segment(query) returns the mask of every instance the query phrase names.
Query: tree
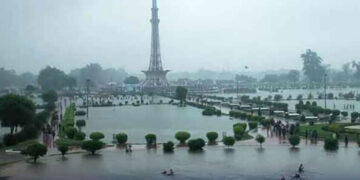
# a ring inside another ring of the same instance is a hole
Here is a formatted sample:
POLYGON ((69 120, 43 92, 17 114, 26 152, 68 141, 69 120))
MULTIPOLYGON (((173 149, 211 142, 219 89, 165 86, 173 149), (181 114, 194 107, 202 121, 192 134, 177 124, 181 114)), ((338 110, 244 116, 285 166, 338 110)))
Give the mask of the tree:
POLYGON ((348 116, 348 112, 346 111, 342 111, 341 114, 343 117, 347 117, 348 116))
POLYGON ((51 104, 56 102, 58 97, 56 91, 54 90, 50 90, 46 91, 46 92, 42 94, 42 97, 43 101, 47 103, 47 104, 51 104))
POLYGON ((317 53, 309 49, 303 54, 301 54, 301 57, 303 61, 303 70, 305 75, 311 83, 312 82, 316 82, 318 83, 322 81, 325 74, 325 68, 326 67, 322 66, 322 58, 317 55, 317 53))
POLYGON ((300 77, 300 72, 297 70, 290 70, 287 75, 287 77, 290 82, 294 82, 294 83, 299 81, 300 77))
POLYGON ((94 155, 96 151, 101 149, 104 145, 104 143, 100 141, 92 140, 87 140, 89 141, 84 141, 81 146, 81 148, 89 152, 91 152, 92 155, 94 155))
POLYGON ((188 91, 185 87, 181 86, 178 86, 176 89, 176 96, 180 101, 181 104, 183 104, 186 100, 187 93, 188 91))
POLYGON ((289 136, 288 140, 289 142, 293 147, 294 149, 295 147, 296 146, 300 143, 300 137, 297 135, 293 135, 289 136))
POLYGON ((338 141, 337 139, 330 137, 332 138, 326 138, 324 144, 324 148, 327 150, 334 151, 338 149, 338 141))
POLYGON ((62 140, 58 140, 57 139, 56 144, 58 151, 60 151, 63 157, 64 157, 67 152, 69 149, 69 144, 66 142, 62 140))
POLYGON ((22 127, 27 124, 31 124, 34 120, 35 116, 35 106, 33 102, 25 97, 26 96, 22 96, 11 94, 0 97, 0 120, 3 124, 4 127, 10 127, 10 134, 13 134, 15 128, 19 126, 22 127))
POLYGON ((147 145, 151 145, 156 144, 156 139, 157 139, 155 134, 147 134, 145 137, 145 139, 147 143, 147 145))
POLYGON ((234 126, 233 129, 234 135, 236 140, 241 140, 242 137, 245 131, 243 127, 241 126, 234 126))
POLYGON ((139 78, 135 76, 131 76, 127 77, 124 81, 125 84, 139 84, 140 82, 139 78))
POLYGON ((33 157, 34 163, 36 163, 38 158, 43 156, 47 153, 47 148, 46 146, 42 144, 37 143, 32 145, 31 145, 26 148, 25 153, 26 154, 32 157, 33 157))
POLYGON ((354 76, 357 80, 358 79, 360 78, 360 62, 353 61, 352 63, 352 67, 355 68, 354 76))
POLYGON ((174 143, 172 141, 168 141, 168 142, 163 144, 163 151, 166 152, 173 152, 174 150, 174 143))
POLYGON ((65 129, 66 136, 70 139, 73 139, 76 133, 77 133, 77 129, 73 127, 69 127, 65 129))
POLYGON ((281 98, 283 98, 281 94, 276 94, 274 97, 275 102, 276 101, 279 101, 283 99, 281 98))
POLYGON ((231 136, 226 136, 228 137, 224 137, 223 140, 224 145, 228 146, 229 147, 234 145, 235 143, 235 138, 231 136))
POLYGON ((77 126, 80 132, 81 132, 81 128, 85 126, 86 125, 86 121, 84 120, 77 120, 76 122, 76 126, 77 126))
POLYGON ((128 138, 127 134, 123 133, 120 133, 116 135, 117 142, 120 144, 125 144, 127 142, 128 138))
POLYGON ((91 139, 95 141, 99 141, 99 140, 104 138, 105 137, 103 133, 99 132, 94 132, 90 134, 90 139, 91 139))
POLYGON ((353 122, 354 123, 359 116, 359 113, 357 112, 352 112, 351 115, 351 122, 353 122))
POLYGON ((258 122, 256 121, 250 121, 248 122, 249 126, 250 129, 254 129, 257 128, 258 124, 258 122))
POLYGON ((185 131, 180 131, 175 134, 175 138, 179 141, 181 142, 179 143, 183 145, 186 144, 186 140, 187 140, 191 137, 190 133, 189 133, 185 131))
POLYGON ((194 151, 202 150, 202 149, 205 145, 205 141, 203 139, 199 138, 197 139, 193 139, 188 141, 189 150, 194 151))
POLYGON ((262 147, 262 143, 266 142, 265 141, 265 137, 261 135, 257 135, 256 138, 256 140, 259 144, 260 142, 260 147, 262 147))
POLYGON ((54 68, 47 66, 46 68, 41 70, 38 77, 38 82, 42 89, 46 91, 49 90, 62 90, 63 88, 73 86, 73 81, 75 80, 68 80, 72 77, 67 76, 64 72, 54 67, 54 68))
POLYGON ((208 141, 208 144, 216 144, 216 140, 218 137, 218 133, 216 132, 208 132, 206 135, 208 139, 209 143, 208 141))
POLYGON ((74 137, 76 141, 77 140, 82 141, 85 139, 86 135, 84 132, 76 132, 74 137))

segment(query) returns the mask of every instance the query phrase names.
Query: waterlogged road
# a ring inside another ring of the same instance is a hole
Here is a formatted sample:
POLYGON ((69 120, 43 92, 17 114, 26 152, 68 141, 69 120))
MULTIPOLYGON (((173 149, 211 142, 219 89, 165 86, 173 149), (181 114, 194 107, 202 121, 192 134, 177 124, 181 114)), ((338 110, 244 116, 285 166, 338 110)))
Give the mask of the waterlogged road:
POLYGON ((9 165, 1 168, 0 172, 3 176, 7 176, 14 180, 31 179, 61 180, 66 179, 84 179, 88 180, 97 179, 208 179, 280 179, 283 174, 288 180, 296 171, 300 163, 304 163, 305 171, 303 175, 305 179, 336 180, 340 179, 345 180, 357 180, 360 176, 360 149, 354 144, 347 148, 342 147, 336 152, 328 152, 324 151, 321 145, 308 145, 302 144, 298 150, 292 150, 286 145, 265 145, 263 149, 259 149, 257 145, 238 145, 229 150, 222 146, 217 146, 207 147, 203 153, 192 153, 188 152, 187 148, 177 148, 174 154, 164 154, 161 149, 157 150, 134 150, 131 154, 117 149, 107 150, 102 150, 100 154, 96 156, 91 156, 84 154, 78 154, 68 155, 65 161, 59 156, 43 157, 37 165, 22 162, 9 165), (160 172, 170 168, 174 169, 176 175, 172 177, 161 175, 160 172))

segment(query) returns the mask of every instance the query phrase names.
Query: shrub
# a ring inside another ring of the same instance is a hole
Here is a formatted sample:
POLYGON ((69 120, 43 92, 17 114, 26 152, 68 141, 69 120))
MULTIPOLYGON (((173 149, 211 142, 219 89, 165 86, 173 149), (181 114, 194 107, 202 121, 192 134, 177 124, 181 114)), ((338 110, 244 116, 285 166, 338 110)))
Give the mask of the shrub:
POLYGON ((262 148, 262 143, 266 142, 265 141, 265 137, 261 135, 257 135, 256 137, 256 141, 261 144, 260 145, 262 148))
POLYGON ((81 132, 76 132, 75 137, 74 135, 75 139, 76 140, 83 141, 85 139, 86 135, 85 133, 81 132))
POLYGON ((77 129, 73 127, 69 127, 65 129, 66 136, 70 139, 73 139, 76 133, 77 133, 77 129))
POLYGON ((67 152, 69 149, 69 144, 63 141, 58 142, 60 141, 56 142, 57 147, 58 151, 60 151, 63 157, 64 157, 64 156, 67 152))
POLYGON ((300 142, 300 137, 297 135, 292 135, 290 136, 289 136, 288 140, 290 144, 294 147, 297 146, 300 142))
POLYGON ((338 149, 338 140, 334 138, 326 138, 324 143, 324 147, 326 150, 330 150, 333 151, 338 149))
POLYGON ((347 111, 343 111, 342 113, 341 111, 341 115, 344 117, 347 117, 348 116, 348 112, 347 111))
POLYGON ((357 143, 360 148, 360 139, 359 140, 358 138, 357 143))
POLYGON ((234 135, 236 140, 241 140, 242 137, 245 131, 243 127, 244 126, 234 126, 233 129, 234 135))
POLYGON ((94 155, 96 151, 101 149, 103 147, 104 143, 100 141, 92 140, 87 140, 89 141, 84 141, 82 144, 81 148, 89 152, 91 152, 92 155, 94 155))
POLYGON ((127 134, 125 133, 120 133, 116 135, 116 137, 118 144, 125 144, 127 142, 128 138, 127 134))
POLYGON ((154 134, 147 134, 145 137, 146 141, 148 145, 155 144, 156 144, 156 135, 154 134))
POLYGON ((333 116, 339 116, 340 115, 340 111, 338 110, 333 110, 332 113, 333 116))
POLYGON ((202 150, 202 149, 205 145, 205 141, 203 139, 199 138, 197 139, 193 139, 188 141, 189 150, 193 151, 202 150))
POLYGON ((166 152, 173 152, 174 150, 174 143, 172 141, 168 141, 168 142, 163 144, 163 151, 166 152))
POLYGON ((209 144, 215 144, 216 142, 217 137, 218 139, 218 133, 216 132, 208 132, 206 135, 207 139, 208 137, 209 144))
POLYGON ((235 138, 230 136, 226 136, 228 137, 224 137, 223 140, 224 145, 228 146, 229 147, 234 145, 235 143, 235 138))
POLYGON ((189 133, 185 131, 180 131, 175 134, 175 138, 179 141, 180 141, 180 144, 184 144, 186 143, 186 139, 187 140, 191 137, 190 133, 189 133))
POLYGON ((33 157, 34 162, 35 164, 37 160, 40 156, 44 156, 47 152, 47 147, 45 145, 37 143, 38 144, 34 144, 27 147, 24 153, 29 156, 33 157))
POLYGON ((274 100, 277 101, 283 100, 282 99, 283 97, 281 96, 283 95, 277 94, 274 96, 274 100))
POLYGON ((247 124, 249 124, 249 128, 252 129, 253 129, 257 128, 258 124, 256 121, 251 121, 247 124))
POLYGON ((79 131, 81 131, 81 128, 85 126, 86 125, 86 121, 84 120, 77 120, 76 123, 77 128, 78 126, 79 131))
POLYGON ((90 139, 95 140, 93 141, 97 141, 104 138, 105 137, 103 133, 99 132, 94 132, 90 134, 90 139))
POLYGON ((75 112, 75 116, 85 116, 86 115, 86 111, 82 110, 77 111, 75 112))
POLYGON ((233 124, 233 127, 237 126, 241 126, 245 131, 247 127, 247 124, 245 123, 235 123, 237 124, 233 124))
POLYGON ((353 122, 354 123, 359 116, 359 113, 357 112, 352 112, 351 115, 351 122, 353 122))

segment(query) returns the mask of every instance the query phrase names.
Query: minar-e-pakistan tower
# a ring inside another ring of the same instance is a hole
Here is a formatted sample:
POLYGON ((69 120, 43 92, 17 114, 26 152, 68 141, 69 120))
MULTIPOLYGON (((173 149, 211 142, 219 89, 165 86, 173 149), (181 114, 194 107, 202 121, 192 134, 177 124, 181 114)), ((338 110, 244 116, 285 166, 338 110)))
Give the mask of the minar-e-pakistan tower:
POLYGON ((145 73, 146 77, 145 81, 142 82, 142 89, 146 91, 157 91, 157 92, 166 90, 169 86, 169 84, 167 80, 166 75, 169 71, 170 70, 164 70, 162 66, 161 56, 160 49, 159 26, 158 10, 157 5, 157 0, 152 0, 152 18, 150 21, 152 26, 151 43, 151 51, 150 62, 148 70, 141 72, 145 73))

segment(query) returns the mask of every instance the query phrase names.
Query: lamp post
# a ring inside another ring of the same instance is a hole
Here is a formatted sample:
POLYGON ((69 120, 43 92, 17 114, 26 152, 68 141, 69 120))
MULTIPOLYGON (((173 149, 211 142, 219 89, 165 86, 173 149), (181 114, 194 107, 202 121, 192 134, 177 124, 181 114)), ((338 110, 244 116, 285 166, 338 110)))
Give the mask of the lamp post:
POLYGON ((327 97, 326 91, 327 87, 327 75, 325 72, 324 79, 324 106, 326 110, 327 106, 327 101, 326 103, 327 97))

